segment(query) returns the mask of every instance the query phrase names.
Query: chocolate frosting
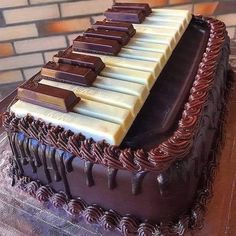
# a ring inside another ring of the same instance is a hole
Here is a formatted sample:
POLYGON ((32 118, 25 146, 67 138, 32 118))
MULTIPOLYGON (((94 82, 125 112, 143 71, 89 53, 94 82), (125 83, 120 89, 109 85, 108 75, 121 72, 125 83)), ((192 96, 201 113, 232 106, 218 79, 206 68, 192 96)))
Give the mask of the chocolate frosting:
POLYGON ((219 55, 226 35, 225 27, 224 23, 212 18, 199 17, 198 19, 206 21, 210 29, 210 35, 205 52, 201 62, 187 101, 185 105, 177 128, 170 137, 155 147, 147 151, 140 149, 133 150, 129 149, 122 149, 116 146, 110 145, 104 141, 96 142, 91 139, 87 139, 81 134, 74 134, 59 127, 55 127, 51 124, 47 125, 42 120, 35 121, 31 115, 20 119, 16 118, 14 114, 5 113, 3 117, 3 125, 8 130, 15 131, 22 131, 29 136, 34 135, 33 137, 43 143, 55 146, 71 153, 93 163, 100 164, 115 169, 122 169, 132 171, 165 171, 174 161, 182 159, 190 152, 195 134, 198 126, 201 114, 208 97, 209 91, 212 85, 219 55))
MULTIPOLYGON (((133 234, 141 236, 162 235, 183 235, 188 229, 202 229, 204 216, 205 214, 207 201, 212 197, 212 187, 217 166, 218 161, 216 157, 218 152, 221 150, 222 142, 222 133, 223 129, 219 129, 216 135, 217 139, 214 146, 215 148, 211 153, 208 164, 204 167, 203 172, 204 173, 201 178, 201 188, 197 190, 197 195, 192 207, 188 212, 180 216, 176 222, 172 222, 155 224, 152 222, 146 221, 142 222, 131 215, 125 215, 123 216, 111 209, 106 210, 95 204, 90 205, 80 198, 70 199, 64 192, 56 193, 50 187, 41 185, 39 181, 33 181, 28 177, 21 177, 17 183, 17 186, 42 202, 50 201, 55 208, 64 208, 71 216, 82 216, 88 223, 99 224, 106 230, 116 230, 125 235, 133 235, 133 234)), ((228 109, 225 107, 221 114, 221 121, 220 126, 223 128, 225 112, 228 109)))

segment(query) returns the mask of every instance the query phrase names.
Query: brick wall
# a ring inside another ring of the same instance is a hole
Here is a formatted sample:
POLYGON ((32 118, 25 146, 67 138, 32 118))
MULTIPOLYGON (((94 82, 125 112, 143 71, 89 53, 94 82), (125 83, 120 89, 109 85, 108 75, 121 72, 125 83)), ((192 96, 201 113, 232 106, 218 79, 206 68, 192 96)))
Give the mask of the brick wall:
MULTIPOLYGON (((64 0, 0 0, 0 88, 13 86, 29 78, 38 71, 43 64, 51 58, 53 54, 60 49, 64 49, 70 44, 77 34, 88 28, 91 22, 102 18, 102 12, 113 4, 113 0, 82 0, 78 1, 64 0)), ((151 0, 147 1, 137 0, 119 0, 119 2, 149 2, 152 7, 169 7, 173 8, 188 9, 195 14, 214 15, 227 24, 229 34, 232 39, 236 37, 236 0, 218 1, 211 0, 207 1, 187 0, 151 0)))

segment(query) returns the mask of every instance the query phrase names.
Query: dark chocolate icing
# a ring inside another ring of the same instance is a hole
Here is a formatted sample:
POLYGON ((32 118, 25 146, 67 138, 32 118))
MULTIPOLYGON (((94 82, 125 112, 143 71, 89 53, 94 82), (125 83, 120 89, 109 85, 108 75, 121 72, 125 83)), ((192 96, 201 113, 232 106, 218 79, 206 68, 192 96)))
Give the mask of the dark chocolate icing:
MULTIPOLYGON (((207 46, 198 70, 187 102, 184 107, 181 118, 175 131, 170 137, 155 147, 148 151, 136 149, 136 150, 123 149, 103 142, 96 142, 91 139, 86 139, 81 141, 81 134, 77 135, 70 132, 63 141, 63 149, 93 163, 101 164, 116 169, 125 169, 131 171, 162 171, 168 168, 174 161, 183 159, 191 150, 193 139, 198 127, 201 114, 208 97, 209 91, 213 82, 215 71, 222 46, 225 39, 226 32, 224 23, 215 19, 199 17, 199 20, 205 20, 208 24, 210 28, 210 35, 207 46), (99 153, 99 155, 94 155, 94 153, 99 153)), ((25 130, 30 128, 37 129, 38 138, 37 139, 53 146, 61 148, 57 138, 66 132, 61 128, 57 128, 50 125, 46 125, 43 121, 37 122, 41 124, 36 127, 32 117, 26 117, 27 127, 22 128, 25 130), (51 134, 53 128, 53 139, 51 134)), ((7 129, 9 126, 8 121, 10 124, 10 129, 19 130, 18 123, 20 119, 15 118, 13 114, 10 115, 6 113, 3 117, 3 123, 7 129)))
MULTIPOLYGON (((141 222, 132 216, 130 215, 122 216, 113 210, 106 210, 96 205, 89 205, 80 198, 74 199, 70 199, 63 193, 54 193, 49 186, 43 186, 37 181, 32 181, 28 178, 24 177, 18 182, 18 186, 25 191, 39 200, 44 202, 49 201, 56 207, 62 207, 70 214, 77 216, 83 216, 88 223, 99 224, 106 230, 118 230, 124 235, 128 235, 133 234, 141 236, 162 235, 174 236, 175 235, 184 235, 185 232, 190 229, 202 229, 204 216, 205 214, 207 201, 212 197, 212 187, 215 175, 215 171, 218 162, 217 157, 217 153, 221 150, 222 138, 221 133, 224 129, 219 129, 216 135, 217 139, 215 140, 214 147, 210 155, 208 163, 203 170, 203 174, 201 177, 201 184, 199 189, 198 189, 196 198, 190 210, 186 213, 180 216, 176 222, 172 222, 155 224, 151 222, 141 222)), ((224 127, 224 119, 226 107, 225 106, 221 113, 220 126, 224 127)))

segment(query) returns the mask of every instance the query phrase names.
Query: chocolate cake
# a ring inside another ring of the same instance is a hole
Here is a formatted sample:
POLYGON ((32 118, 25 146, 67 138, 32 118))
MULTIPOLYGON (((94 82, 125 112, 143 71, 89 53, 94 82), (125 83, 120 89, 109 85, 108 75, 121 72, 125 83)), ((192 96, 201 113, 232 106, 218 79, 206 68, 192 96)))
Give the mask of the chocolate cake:
POLYGON ((55 207, 64 207, 71 215, 81 215, 90 223, 100 224, 107 230, 116 230, 125 235, 135 234, 142 235, 182 235, 187 229, 199 227, 200 214, 205 208, 205 200, 209 196, 215 162, 215 153, 221 139, 223 120, 227 99, 229 84, 227 77, 229 50, 229 40, 224 24, 216 19, 192 16, 187 11, 160 9, 152 9, 146 4, 116 4, 105 13, 106 20, 94 23, 83 35, 76 38, 72 47, 60 52, 37 74, 18 89, 18 95, 3 117, 3 124, 7 132, 13 153, 12 164, 13 183, 41 201, 51 201, 55 207))

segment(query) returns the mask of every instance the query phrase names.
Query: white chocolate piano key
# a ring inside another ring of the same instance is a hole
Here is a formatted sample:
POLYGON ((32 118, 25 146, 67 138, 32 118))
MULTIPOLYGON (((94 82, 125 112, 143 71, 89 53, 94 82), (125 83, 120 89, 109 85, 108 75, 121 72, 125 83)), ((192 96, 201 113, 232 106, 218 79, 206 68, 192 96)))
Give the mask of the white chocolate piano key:
POLYGON ((73 131, 75 133, 82 133, 88 138, 92 138, 96 141, 106 140, 109 144, 119 145, 124 137, 126 133, 119 124, 117 124, 94 118, 82 115, 72 112, 65 113, 50 109, 28 103, 22 101, 18 101, 11 107, 11 111, 15 113, 19 117, 23 117, 28 114, 32 115, 36 119, 42 119, 47 123, 51 123, 54 125, 58 125, 65 128, 65 129, 73 131))
POLYGON ((184 18, 186 17, 178 16, 163 16, 153 15, 155 16, 150 16, 145 18, 148 22, 152 22, 151 21, 156 23, 160 23, 161 24, 167 22, 173 24, 180 24, 183 26, 181 27, 186 27, 188 23, 187 19, 184 18))
POLYGON ((175 25, 172 26, 171 23, 167 22, 158 22, 158 23, 154 21, 149 21, 145 20, 141 25, 142 26, 137 25, 134 25, 134 27, 135 29, 139 27, 150 28, 154 30, 162 32, 161 29, 164 30, 166 30, 167 34, 170 31, 174 32, 170 35, 178 38, 181 35, 183 31, 183 27, 179 23, 177 26, 175 25))
POLYGON ((161 67, 162 67, 165 62, 165 55, 162 53, 154 52, 142 51, 134 49, 122 48, 118 55, 118 56, 128 58, 140 60, 147 61, 151 61, 159 63, 161 67))
POLYGON ((111 91, 94 87, 90 87, 78 86, 71 84, 64 83, 47 80, 44 79, 39 82, 41 83, 60 88, 63 88, 74 92, 79 97, 91 100, 96 101, 115 106, 127 109, 129 109, 135 117, 140 110, 143 104, 140 103, 139 97, 127 94, 125 94, 118 92, 111 91))
POLYGON ((153 9, 152 12, 153 13, 149 16, 162 16, 167 17, 171 16, 182 17, 186 20, 188 24, 190 22, 192 18, 192 13, 187 10, 168 9, 153 9))
POLYGON ((181 26, 184 20, 176 22, 176 21, 173 22, 169 21, 165 21, 153 20, 149 18, 145 18, 145 19, 142 24, 147 25, 145 24, 155 25, 155 27, 168 28, 179 29, 181 26))
POLYGON ((168 45, 171 51, 175 48, 177 42, 175 38, 165 35, 149 34, 137 32, 136 33, 132 38, 132 40, 139 42, 152 43, 163 44, 168 45))
POLYGON ((112 66, 106 65, 106 66, 100 73, 100 75, 104 76, 121 80, 133 82, 145 85, 148 90, 150 90, 152 87, 156 79, 150 72, 136 70, 125 68, 112 66))
POLYGON ((154 77, 156 78, 160 73, 160 66, 158 63, 150 61, 142 61, 140 60, 127 58, 115 56, 109 56, 98 54, 87 53, 81 52, 73 52, 87 55, 99 56, 106 65, 114 66, 118 67, 122 67, 136 70, 143 71, 151 72, 154 77))
POLYGON ((191 16, 191 13, 187 10, 172 9, 168 9, 162 8, 163 9, 158 8, 160 9, 152 9, 151 17, 153 15, 171 16, 182 16, 187 17, 191 16))
POLYGON ((103 120, 118 124, 120 124, 125 131, 129 129, 133 122, 134 117, 132 115, 129 110, 114 106, 85 99, 81 99, 79 103, 73 108, 73 112, 103 120))
POLYGON ((169 46, 165 44, 150 43, 146 43, 139 41, 135 40, 131 38, 128 44, 123 47, 125 48, 129 48, 138 50, 147 51, 163 53, 164 54, 166 59, 168 59, 171 54, 171 51, 169 46))
POLYGON ((142 104, 144 103, 147 98, 149 94, 149 92, 145 85, 140 84, 136 83, 119 80, 112 78, 107 77, 97 76, 96 80, 93 82, 93 86, 95 87, 123 93, 138 96, 142 104))
MULTIPOLYGON (((135 30, 136 28, 136 34, 137 32, 140 33, 150 34, 163 35, 167 35, 172 37, 176 37, 178 33, 176 29, 164 27, 164 28, 159 27, 159 28, 148 25, 139 24, 141 25, 135 24, 137 25, 134 25, 135 30)), ((136 35, 135 33, 134 37, 136 35)))
POLYGON ((156 29, 157 31, 157 33, 160 28, 163 28, 167 30, 174 30, 175 33, 171 34, 176 38, 177 42, 178 40, 181 36, 181 33, 182 35, 184 29, 183 29, 180 24, 178 27, 171 27, 167 25, 161 24, 156 24, 156 22, 148 21, 150 22, 146 21, 145 23, 145 20, 142 24, 142 26, 146 28, 150 28, 154 30, 156 29))

